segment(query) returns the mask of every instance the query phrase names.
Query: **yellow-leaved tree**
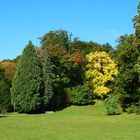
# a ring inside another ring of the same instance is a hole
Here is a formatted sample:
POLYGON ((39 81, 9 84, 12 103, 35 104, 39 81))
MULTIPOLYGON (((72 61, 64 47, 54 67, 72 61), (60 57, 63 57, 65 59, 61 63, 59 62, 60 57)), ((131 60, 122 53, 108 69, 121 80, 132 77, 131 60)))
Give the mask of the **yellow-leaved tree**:
POLYGON ((118 74, 118 72, 117 65, 105 51, 101 52, 99 52, 95 51, 97 52, 93 52, 89 53, 86 57, 87 61, 88 62, 86 66, 87 70, 85 74, 88 81, 89 85, 92 90, 94 95, 101 97, 102 97, 111 91, 111 88, 109 88, 110 83, 114 80, 115 76, 119 75, 118 74))

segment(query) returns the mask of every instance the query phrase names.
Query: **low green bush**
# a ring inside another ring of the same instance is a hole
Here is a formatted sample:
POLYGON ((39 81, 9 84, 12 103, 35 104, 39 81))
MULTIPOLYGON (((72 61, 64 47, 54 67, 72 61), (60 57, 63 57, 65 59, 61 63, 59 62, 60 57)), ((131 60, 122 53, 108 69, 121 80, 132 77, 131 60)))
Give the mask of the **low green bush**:
POLYGON ((107 116, 108 115, 120 115, 122 113, 122 109, 120 105, 117 100, 117 97, 115 96, 116 95, 110 94, 105 101, 105 107, 107 116))
POLYGON ((140 106, 138 106, 135 113, 138 115, 140 115, 140 106))
POLYGON ((139 100, 136 110, 135 114, 136 113, 138 115, 140 115, 140 101, 139 100))
POLYGON ((71 93, 71 103, 74 105, 84 105, 93 104, 93 99, 92 94, 90 90, 86 84, 84 85, 79 85, 75 87, 72 88, 71 93))
POLYGON ((128 114, 133 113, 140 114, 140 101, 139 103, 133 104, 132 104, 126 108, 126 111, 128 114))
POLYGON ((0 113, 3 114, 7 113, 8 112, 7 109, 4 109, 0 108, 0 113))
POLYGON ((137 107, 135 113, 138 115, 140 115, 140 105, 138 106, 137 107))
POLYGON ((137 109, 137 106, 133 104, 131 105, 126 108, 126 112, 129 114, 132 113, 136 113, 137 109))

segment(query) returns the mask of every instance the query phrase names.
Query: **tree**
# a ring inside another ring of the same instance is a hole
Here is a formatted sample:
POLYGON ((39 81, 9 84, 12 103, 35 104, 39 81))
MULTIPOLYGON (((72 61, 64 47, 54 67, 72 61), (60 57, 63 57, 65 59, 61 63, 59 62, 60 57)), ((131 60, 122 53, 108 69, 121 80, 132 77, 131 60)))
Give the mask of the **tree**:
POLYGON ((138 13, 133 19, 135 31, 135 34, 127 35, 120 36, 120 37, 118 40, 118 45, 116 50, 114 53, 114 60, 115 58, 118 62, 119 68, 119 74, 116 80, 115 80, 113 93, 118 97, 122 107, 123 107, 123 111, 131 110, 132 109, 134 111, 131 107, 137 104, 140 98, 139 97, 140 92, 139 89, 140 83, 139 79, 139 75, 138 68, 136 71, 136 66, 140 65, 139 64, 139 62, 138 58, 140 55, 140 4, 139 2, 138 9, 138 13))
POLYGON ((140 55, 137 60, 135 66, 134 64, 134 69, 138 77, 138 84, 136 89, 135 98, 134 97, 135 102, 132 103, 131 106, 133 110, 133 112, 138 113, 136 114, 140 114, 140 55))
POLYGON ((47 46, 57 46, 67 49, 65 50, 69 50, 69 46, 71 42, 71 36, 73 36, 66 31, 64 30, 57 30, 55 31, 51 31, 43 36, 41 39, 42 43, 43 42, 45 41, 47 46))
POLYGON ((93 100, 92 93, 89 88, 88 85, 84 84, 86 85, 79 85, 75 87, 72 88, 71 93, 71 103, 74 105, 84 105, 93 104, 93 100))
POLYGON ((12 103, 14 107, 14 109, 20 112, 30 113, 35 112, 40 110, 42 102, 42 80, 42 74, 41 65, 38 57, 37 56, 36 51, 31 41, 29 44, 25 47, 18 63, 17 70, 13 80, 11 91, 12 97, 12 103))
POLYGON ((16 64, 12 62, 8 61, 4 61, 2 62, 1 63, 1 67, 5 70, 5 74, 8 78, 11 82, 13 78, 16 71, 16 64))
POLYGON ((108 53, 111 53, 113 50, 112 46, 108 43, 104 44, 102 46, 102 51, 104 51, 108 53))
POLYGON ((117 66, 115 62, 111 59, 107 53, 103 51, 104 52, 98 52, 92 53, 94 52, 89 53, 86 57, 87 61, 87 66, 86 64, 87 69, 86 73, 86 77, 88 80, 89 85, 92 90, 94 94, 100 97, 102 97, 111 91, 111 88, 109 86, 114 79, 118 74, 117 66))
POLYGON ((139 46, 140 42, 138 38, 134 35, 132 34, 130 35, 125 35, 120 37, 119 40, 119 44, 115 52, 114 53, 114 58, 117 62, 118 61, 119 70, 119 74, 115 81, 113 88, 113 93, 118 96, 120 102, 124 112, 125 110, 126 112, 126 108, 130 106, 132 105, 130 104, 135 104, 139 98, 137 98, 139 93, 138 91, 140 83, 139 80, 138 72, 136 71, 135 70, 135 66, 137 62, 137 60, 140 55, 140 48, 139 46))
POLYGON ((140 55, 137 60, 137 62, 134 67, 136 72, 138 73, 139 79, 140 81, 140 55))
POLYGON ((6 76, 4 71, 0 66, 0 112, 5 111, 11 111, 12 109, 11 101, 10 86, 10 82, 6 76))
POLYGON ((70 82, 71 71, 70 70, 70 64, 67 59, 69 50, 70 50, 71 36, 67 31, 62 30, 58 30, 56 31, 51 31, 43 36, 41 39, 41 46, 38 50, 40 58, 41 56, 42 61, 44 77, 47 81, 48 78, 52 78, 52 82, 47 83, 49 82, 46 81, 45 86, 46 84, 46 91, 47 89, 47 84, 51 85, 52 83, 53 89, 53 94, 52 98, 52 100, 50 94, 51 96, 52 92, 50 92, 49 97, 50 95, 49 99, 46 95, 47 102, 49 102, 49 104, 47 108, 52 109, 57 109, 61 107, 62 108, 66 106, 65 104, 66 98, 66 88, 69 86, 70 82), (51 74, 47 75, 44 73, 47 71, 51 74), (51 99, 51 103, 49 100, 51 99))
POLYGON ((138 13, 133 19, 135 31, 135 35, 139 38, 137 39, 140 39, 140 3, 139 1, 138 8, 138 13))
POLYGON ((12 62, 16 64, 17 65, 19 60, 21 56, 19 54, 17 57, 12 60, 12 62))
MULTIPOLYGON (((45 109, 48 109, 48 106, 54 94, 53 92, 52 77, 51 78, 52 74, 52 69, 51 67, 52 65, 50 56, 48 52, 48 48, 47 47, 44 49, 42 61, 43 70, 43 74, 44 90, 44 105, 45 109)), ((42 48, 43 46, 44 45, 46 44, 42 44, 42 48)), ((45 43, 44 41, 43 43, 45 43)))

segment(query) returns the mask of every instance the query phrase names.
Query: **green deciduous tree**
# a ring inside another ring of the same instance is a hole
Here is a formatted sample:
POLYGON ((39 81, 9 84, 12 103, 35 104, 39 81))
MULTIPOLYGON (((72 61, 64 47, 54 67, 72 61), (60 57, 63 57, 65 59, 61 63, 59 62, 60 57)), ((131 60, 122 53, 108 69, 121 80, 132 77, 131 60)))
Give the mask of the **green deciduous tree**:
POLYGON ((136 71, 138 74, 139 82, 140 80, 140 55, 137 60, 135 65, 134 66, 135 73, 136 71))
POLYGON ((40 110, 42 102, 42 88, 41 90, 42 82, 42 72, 40 63, 39 59, 36 54, 36 51, 32 43, 30 41, 29 43, 24 50, 20 59, 18 63, 17 70, 13 81, 11 90, 12 98, 12 103, 14 107, 14 109, 20 112, 24 112, 29 113, 35 112, 40 110))
POLYGON ((118 44, 119 43, 115 52, 114 53, 114 58, 118 61, 119 69, 119 74, 116 80, 115 81, 113 93, 118 96, 124 111, 133 112, 135 107, 133 106, 138 106, 138 102, 140 101, 140 96, 139 98, 140 93, 139 89, 140 85, 138 68, 139 66, 139 61, 138 57, 140 56, 140 4, 139 2, 138 9, 138 14, 134 17, 133 22, 134 22, 135 34, 121 36, 118 40, 118 44))
POLYGON ((133 19, 135 31, 135 35, 139 38, 137 39, 140 39, 140 3, 139 1, 138 8, 138 13, 133 19))
POLYGON ((116 93, 120 99, 123 109, 124 110, 138 99, 137 97, 139 84, 138 74, 135 70, 135 65, 137 62, 138 56, 139 58, 140 52, 139 41, 135 35, 126 35, 120 37, 119 44, 116 51, 114 52, 115 56, 114 58, 118 61, 119 69, 119 74, 116 80, 115 79, 114 89, 113 91, 115 95, 116 93))
POLYGON ((10 83, 9 79, 5 76, 5 74, 4 70, 0 67, 0 112, 5 111, 10 111, 12 109, 11 100, 10 87, 10 83))
MULTIPOLYGON (((47 94, 46 99, 47 102, 51 99, 51 102, 49 102, 48 109, 56 109, 60 107, 64 107, 65 106, 66 96, 66 89, 70 83, 70 64, 67 59, 68 54, 71 41, 71 35, 66 31, 62 30, 59 30, 55 31, 51 31, 43 36, 41 39, 41 46, 38 51, 41 58, 42 59, 44 80, 45 79, 47 80, 45 84, 45 90, 48 92, 48 84, 53 86, 53 92, 46 93, 44 94, 47 94), (53 82, 48 81, 47 79, 50 79, 51 77, 52 81, 53 82), (49 76, 48 73, 46 76, 46 71, 49 72, 49 76), (49 94, 49 98, 47 97, 49 94), (52 95, 53 93, 53 97, 52 95)), ((50 85, 50 91, 52 91, 51 87, 50 85)))
POLYGON ((135 102, 130 106, 135 106, 135 110, 133 110, 135 113, 140 114, 140 56, 139 56, 134 67, 136 74, 137 72, 138 78, 138 86, 136 90, 135 102))

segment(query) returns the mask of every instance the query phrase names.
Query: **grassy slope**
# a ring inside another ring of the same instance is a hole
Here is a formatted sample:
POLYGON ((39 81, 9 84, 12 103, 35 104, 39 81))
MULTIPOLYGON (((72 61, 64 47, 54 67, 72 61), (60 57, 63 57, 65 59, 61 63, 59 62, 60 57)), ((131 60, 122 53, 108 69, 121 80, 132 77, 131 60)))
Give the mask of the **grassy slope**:
POLYGON ((0 117, 0 140, 140 140, 140 116, 134 115, 135 114, 129 115, 125 114, 118 116, 106 116, 104 113, 103 103, 98 101, 94 106, 70 107, 62 111, 53 114, 31 115, 12 114, 7 116, 8 117, 0 117))

